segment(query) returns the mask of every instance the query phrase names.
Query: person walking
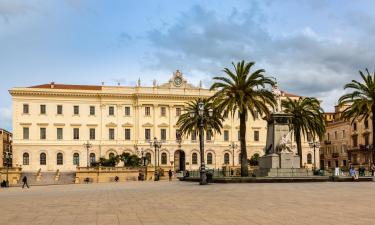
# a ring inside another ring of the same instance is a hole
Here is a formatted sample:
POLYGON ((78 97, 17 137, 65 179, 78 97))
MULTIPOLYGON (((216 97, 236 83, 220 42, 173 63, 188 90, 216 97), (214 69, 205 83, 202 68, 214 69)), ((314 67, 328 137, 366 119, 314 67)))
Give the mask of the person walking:
POLYGON ((28 189, 29 187, 29 186, 27 182, 27 178, 25 175, 22 180, 23 183, 22 188, 24 188, 25 184, 28 189))
POLYGON ((168 171, 169 179, 170 182, 172 179, 173 173, 171 169, 168 171))
POLYGON ((374 176, 375 170, 375 164, 373 163, 372 162, 371 168, 371 172, 372 172, 371 176, 374 176))

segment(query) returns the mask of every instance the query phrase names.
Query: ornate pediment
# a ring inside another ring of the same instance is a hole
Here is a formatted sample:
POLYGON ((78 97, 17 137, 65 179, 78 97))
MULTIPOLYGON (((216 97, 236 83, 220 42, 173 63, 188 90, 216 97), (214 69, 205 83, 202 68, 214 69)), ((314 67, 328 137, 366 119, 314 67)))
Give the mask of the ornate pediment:
POLYGON ((106 127, 117 127, 117 125, 115 123, 111 122, 109 123, 108 124, 107 122, 106 127))
POLYGON ((186 88, 195 89, 199 89, 199 87, 195 87, 194 85, 188 83, 186 79, 184 79, 183 74, 178 70, 177 69, 175 73, 174 71, 172 78, 168 81, 170 82, 161 85, 158 87, 165 88, 186 88))
POLYGON ((133 127, 133 124, 132 124, 128 122, 123 124, 122 123, 122 127, 133 127))
POLYGON ((157 126, 159 127, 168 127, 170 126, 166 123, 162 123, 157 126))
POLYGON ((231 126, 227 124, 223 126, 223 129, 231 129, 231 126))
POLYGON ((153 127, 153 124, 149 123, 146 123, 141 126, 145 127, 153 127))

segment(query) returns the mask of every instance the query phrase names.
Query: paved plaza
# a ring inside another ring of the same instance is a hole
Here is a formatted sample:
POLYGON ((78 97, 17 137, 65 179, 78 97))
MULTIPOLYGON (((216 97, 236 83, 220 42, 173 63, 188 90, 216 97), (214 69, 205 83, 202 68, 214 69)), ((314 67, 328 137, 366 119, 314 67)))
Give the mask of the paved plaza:
POLYGON ((244 184, 213 184, 205 186, 200 186, 195 183, 163 181, 159 182, 137 182, 94 184, 43 186, 34 186, 29 189, 13 188, 0 190, 0 224, 14 225, 31 224, 70 224, 169 224, 173 225, 186 224, 292 224, 300 225, 307 224, 375 224, 375 183, 370 182, 328 183, 292 183, 278 184, 266 183, 244 184))

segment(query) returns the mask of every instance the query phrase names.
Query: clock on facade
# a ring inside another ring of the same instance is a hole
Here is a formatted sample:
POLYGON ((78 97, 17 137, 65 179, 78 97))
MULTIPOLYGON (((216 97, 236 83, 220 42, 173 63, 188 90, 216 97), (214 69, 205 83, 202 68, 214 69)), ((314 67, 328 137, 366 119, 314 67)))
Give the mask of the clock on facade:
POLYGON ((176 77, 174 80, 175 87, 176 86, 180 86, 182 83, 182 79, 180 77, 176 77))

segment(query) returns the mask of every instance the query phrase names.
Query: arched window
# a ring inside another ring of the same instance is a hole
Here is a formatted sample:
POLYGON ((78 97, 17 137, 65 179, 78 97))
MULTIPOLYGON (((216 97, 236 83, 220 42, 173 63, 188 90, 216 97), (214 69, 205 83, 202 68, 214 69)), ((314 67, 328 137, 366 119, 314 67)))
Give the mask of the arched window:
POLYGON ((46 165, 46 154, 45 153, 41 153, 40 156, 40 165, 46 165))
POLYGON ((90 159, 90 165, 96 162, 96 158, 95 153, 90 153, 90 157, 89 155, 90 159))
POLYGON ((197 153, 193 153, 192 156, 192 164, 195 164, 193 165, 197 164, 197 160, 198 162, 197 157, 197 153))
POLYGON ((116 155, 112 152, 110 153, 109 154, 109 158, 114 158, 115 156, 116 155))
POLYGON ((73 165, 75 165, 79 166, 79 154, 78 153, 74 153, 73 156, 73 165))
POLYGON ((61 153, 57 153, 57 165, 63 165, 63 154, 61 153))
POLYGON ((146 161, 147 165, 149 165, 151 164, 151 153, 146 153, 146 159, 147 163, 146 161))
POLYGON ((312 164, 312 157, 311 153, 308 153, 307 156, 307 164, 312 164))
POLYGON ((207 156, 207 164, 210 165, 212 164, 213 160, 212 161, 213 156, 212 158, 212 153, 208 153, 207 156))
POLYGON ((229 157, 229 153, 225 153, 224 156, 224 164, 229 164, 230 162, 228 161, 230 161, 229 157))
POLYGON ((23 165, 29 165, 29 154, 28 153, 24 153, 23 156, 23 165))
POLYGON ((161 154, 161 163, 162 165, 166 165, 167 163, 167 155, 165 152, 161 154))

